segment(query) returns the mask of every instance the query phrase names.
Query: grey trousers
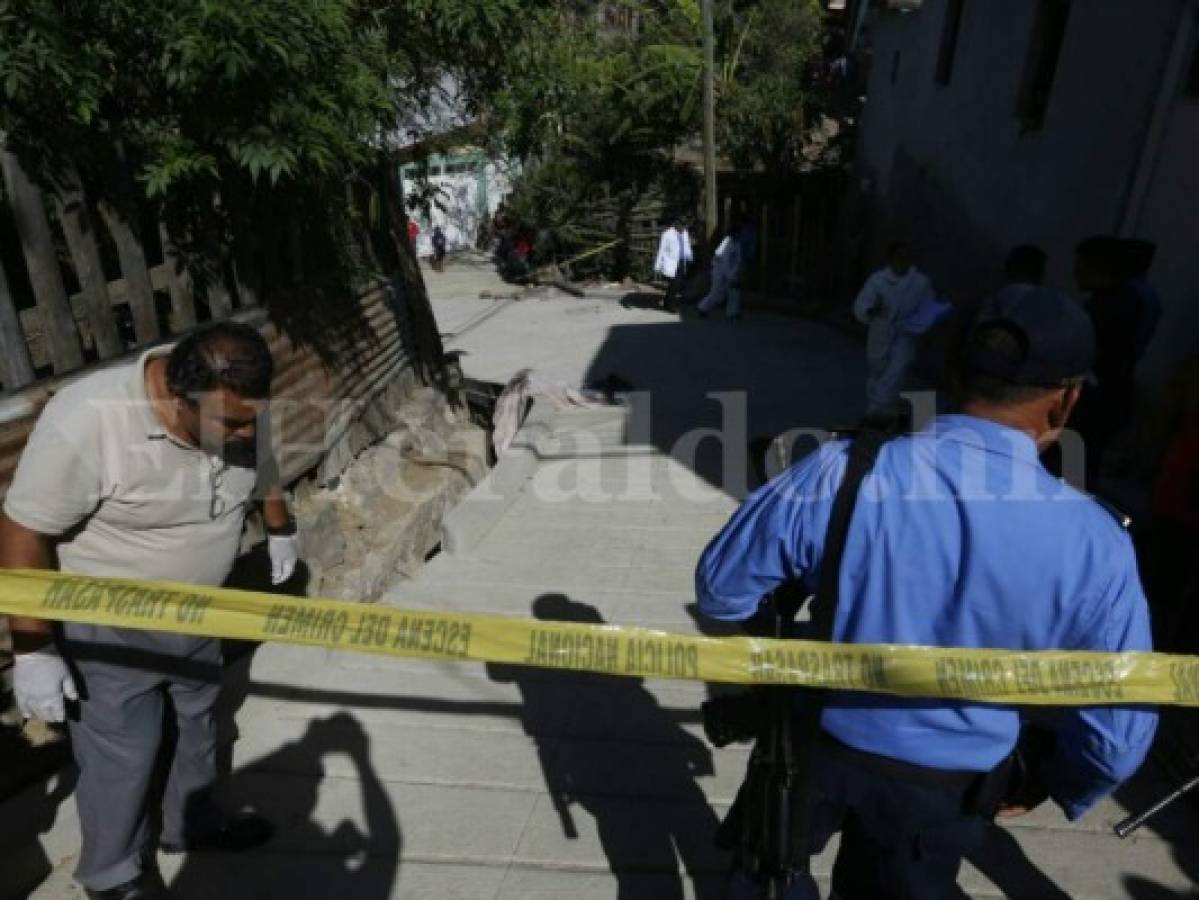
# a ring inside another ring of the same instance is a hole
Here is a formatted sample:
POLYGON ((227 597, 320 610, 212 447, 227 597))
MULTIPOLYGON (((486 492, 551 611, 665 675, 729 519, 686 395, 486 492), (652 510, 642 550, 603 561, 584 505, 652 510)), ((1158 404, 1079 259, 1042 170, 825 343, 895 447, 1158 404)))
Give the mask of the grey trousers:
POLYGON ((164 713, 171 708, 177 736, 163 795, 161 839, 175 842, 214 823, 215 812, 209 795, 216 778, 216 735, 214 709, 219 691, 220 649, 219 641, 96 626, 69 624, 64 627, 63 651, 82 683, 78 715, 68 723, 79 776, 76 793, 83 842, 75 879, 86 888, 102 891, 138 877, 151 850, 150 797, 164 732, 164 713))

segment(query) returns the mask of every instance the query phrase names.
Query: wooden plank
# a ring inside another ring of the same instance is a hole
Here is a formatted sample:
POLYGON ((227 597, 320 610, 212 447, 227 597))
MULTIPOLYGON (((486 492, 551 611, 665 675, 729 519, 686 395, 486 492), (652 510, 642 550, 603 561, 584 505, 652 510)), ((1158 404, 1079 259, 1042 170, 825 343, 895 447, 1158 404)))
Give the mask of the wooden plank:
POLYGON ((127 294, 127 301, 131 309, 136 339, 139 344, 147 344, 160 338, 160 332, 151 284, 142 243, 129 214, 106 202, 99 205, 102 218, 116 247, 127 294))
POLYGON ((233 312, 233 303, 231 295, 225 280, 223 271, 219 271, 217 275, 207 286, 207 300, 212 320, 216 321, 230 317, 233 312))
POLYGON ((253 220, 240 186, 235 183, 214 198, 216 205, 227 209, 230 217, 232 236, 232 255, 234 288, 241 307, 258 306, 260 298, 261 273, 256 264, 255 259, 258 246, 258 237, 248 225, 253 220))
MULTIPOLYGON (((119 278, 107 283, 107 292, 111 305, 115 307, 129 302, 129 294, 127 282, 124 278, 119 278)), ((169 291, 169 269, 165 264, 149 269, 150 282, 154 291, 169 291)), ((73 306, 83 309, 84 297, 82 293, 71 294, 71 301, 73 306)), ((77 319, 82 315, 77 311, 77 319)))
POLYGON ((41 192, 29 179, 14 154, 5 148, 0 153, 0 160, 9 201, 13 212, 36 302, 42 316, 49 355, 55 372, 66 372, 80 367, 83 363, 82 348, 63 281, 41 192))
POLYGON ((6 275, 0 264, 0 380, 4 389, 10 391, 24 386, 36 380, 29 352, 22 333, 6 275))
POLYGON ((236 288, 240 307, 247 308, 257 306, 259 302, 258 292, 256 286, 258 280, 257 271, 248 253, 239 249, 234 267, 234 275, 236 288))
POLYGON ((171 300, 171 332, 178 334, 194 328, 197 322, 195 304, 193 299, 190 275, 182 265, 178 255, 176 246, 169 233, 165 223, 159 222, 159 233, 163 254, 163 267, 166 271, 167 285, 171 300))
POLYGON ((119 334, 108 293, 108 286, 101 259, 93 220, 80 181, 76 178, 61 186, 55 197, 64 232, 82 290, 81 295, 96 352, 101 359, 108 359, 124 352, 124 343, 119 334))

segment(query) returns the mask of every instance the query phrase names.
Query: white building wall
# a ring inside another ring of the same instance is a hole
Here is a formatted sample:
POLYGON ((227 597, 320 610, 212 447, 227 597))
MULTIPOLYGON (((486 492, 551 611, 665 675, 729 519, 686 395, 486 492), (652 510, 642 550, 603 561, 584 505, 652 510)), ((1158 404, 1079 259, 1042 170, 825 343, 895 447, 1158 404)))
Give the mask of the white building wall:
POLYGON ((473 248, 476 244, 479 228, 485 217, 490 217, 510 191, 512 174, 509 164, 504 161, 483 158, 476 154, 460 154, 438 159, 430 164, 427 185, 418 183, 407 170, 403 174, 405 194, 410 196, 432 189, 427 215, 417 215, 417 221, 422 231, 417 240, 418 256, 432 255, 431 235, 434 227, 440 225, 446 233, 448 250, 473 248))
MULTIPOLYGON (((960 302, 971 303, 995 287, 1006 251, 1015 243, 1034 242, 1044 247, 1050 256, 1048 283, 1071 289, 1074 245, 1089 234, 1117 232, 1125 216, 1132 183, 1185 0, 1074 0, 1043 127, 1029 133, 1016 112, 1038 0, 965 0, 953 74, 948 86, 936 84, 935 73, 947 0, 928 0, 920 12, 876 14, 869 30, 873 53, 860 148, 861 173, 874 183, 877 216, 874 237, 876 255, 892 234, 912 238, 921 261, 942 290, 960 302)), ((1196 152, 1194 117, 1183 110, 1173 124, 1153 192, 1137 234, 1159 244, 1153 276, 1176 322, 1187 293, 1195 290, 1195 247, 1176 237, 1180 226, 1196 235, 1195 209, 1199 208, 1194 161, 1196 152)), ((1168 363, 1159 359, 1145 368, 1156 373, 1168 363)))

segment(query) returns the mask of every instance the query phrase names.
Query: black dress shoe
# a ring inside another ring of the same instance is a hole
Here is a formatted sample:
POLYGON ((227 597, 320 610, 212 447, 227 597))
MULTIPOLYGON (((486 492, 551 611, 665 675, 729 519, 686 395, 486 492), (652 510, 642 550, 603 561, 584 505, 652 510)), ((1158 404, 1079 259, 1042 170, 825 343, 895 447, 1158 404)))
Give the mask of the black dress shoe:
POLYGON ((172 854, 201 851, 240 852, 254 849, 267 843, 274 835, 274 828, 270 821, 256 814, 244 813, 227 819, 218 827, 210 831, 189 837, 183 842, 160 842, 159 848, 163 853, 172 854))
POLYGON ((103 890, 86 889, 86 893, 89 900, 162 900, 166 895, 158 888, 157 880, 142 875, 132 880, 111 888, 103 890))

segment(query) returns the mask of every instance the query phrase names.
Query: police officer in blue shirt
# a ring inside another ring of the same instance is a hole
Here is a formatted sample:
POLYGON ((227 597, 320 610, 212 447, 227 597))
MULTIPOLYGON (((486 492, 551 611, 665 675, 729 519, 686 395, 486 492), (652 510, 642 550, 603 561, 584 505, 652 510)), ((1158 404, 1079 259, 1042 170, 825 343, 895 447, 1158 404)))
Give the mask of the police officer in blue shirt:
MULTIPOLYGON (((1096 502, 1049 475, 1038 455, 1058 440, 1086 383, 1094 358, 1094 333, 1085 311, 1068 297, 1034 288, 1002 312, 975 324, 962 356, 962 414, 939 416, 926 430, 886 442, 857 499, 844 551, 833 634, 838 642, 1034 650, 1150 651, 1149 618, 1131 541, 1115 518, 1096 502)), ((988 815, 968 803, 972 787, 1011 756, 1022 728, 1017 707, 832 691, 822 714, 821 744, 811 771, 809 849, 817 853, 837 831, 843 836, 833 873, 833 890, 840 899, 955 897, 960 860, 982 842, 988 815)), ((833 499, 847 466, 847 443, 830 442, 753 494, 705 550, 696 570, 696 588, 701 612, 718 620, 748 620, 764 597, 788 581, 814 592, 833 499)), ((1073 821, 1135 772, 1149 749, 1156 726, 1156 712, 1142 708, 1082 706, 1063 709, 1055 723, 1056 741, 1044 775, 1049 795, 1073 821)), ((803 875, 787 898, 818 898, 814 881, 803 875)), ((735 874, 734 895, 757 897, 759 889, 735 874)), ((1028 810, 1011 804, 997 810, 1002 817, 1028 810)))

